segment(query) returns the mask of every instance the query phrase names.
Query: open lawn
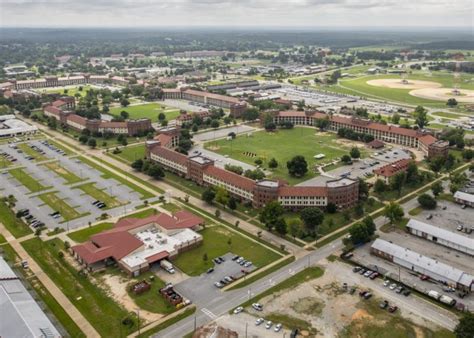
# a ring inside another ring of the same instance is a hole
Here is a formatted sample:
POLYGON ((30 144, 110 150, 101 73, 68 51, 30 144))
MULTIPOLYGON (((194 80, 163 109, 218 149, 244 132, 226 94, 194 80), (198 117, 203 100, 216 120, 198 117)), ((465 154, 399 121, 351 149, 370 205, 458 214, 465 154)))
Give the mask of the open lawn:
POLYGON ((139 279, 134 279, 127 287, 127 291, 129 296, 134 300, 136 304, 139 308, 150 312, 164 314, 168 314, 173 312, 177 310, 175 306, 170 303, 159 293, 159 289, 163 288, 165 286, 165 282, 164 282, 151 272, 149 272, 140 275, 139 279), (130 291, 129 287, 134 284, 143 280, 145 280, 151 284, 150 290, 138 295, 130 291), (153 281, 149 280, 150 275, 154 277, 153 281))
POLYGON ((31 192, 38 192, 52 187, 48 187, 44 186, 35 179, 30 175, 22 168, 16 168, 14 169, 8 170, 11 175, 31 192))
MULTIPOLYGON (((365 96, 384 100, 395 101, 407 104, 416 105, 423 105, 435 107, 446 108, 446 102, 426 99, 413 96, 408 93, 412 90, 410 89, 397 89, 373 86, 366 83, 367 81, 377 79, 401 79, 399 75, 381 74, 382 75, 364 76, 353 79, 340 79, 338 86, 357 96, 365 96)), ((448 88, 453 88, 453 74, 448 72, 432 72, 431 75, 426 72, 420 72, 422 71, 407 75, 407 79, 437 82, 448 88)), ((460 88, 467 89, 474 89, 474 83, 471 81, 469 76, 462 76, 461 79, 460 88)))
POLYGON ((75 96, 76 93, 79 93, 82 97, 86 96, 88 90, 92 88, 90 85, 85 85, 81 86, 78 86, 63 88, 41 89, 38 89, 37 92, 44 93, 57 93, 66 95, 71 96, 75 96), (82 87, 82 90, 79 90, 80 87, 82 87))
POLYGON ((128 146, 124 148, 121 148, 121 153, 112 155, 115 157, 117 157, 127 162, 127 163, 131 163, 136 160, 139 159, 143 159, 145 156, 145 146, 144 144, 140 144, 138 145, 134 145, 128 146))
POLYGON ((48 157, 38 152, 30 147, 28 143, 21 143, 17 145, 18 149, 20 149, 24 153, 29 156, 34 157, 34 161, 37 162, 39 162, 44 161, 49 159, 48 157))
POLYGON ((32 233, 32 231, 24 222, 19 219, 15 217, 15 215, 7 205, 4 201, 0 201, 0 222, 9 230, 12 235, 16 238, 22 237, 32 233))
POLYGON ((66 184, 71 184, 79 182, 85 180, 85 178, 82 178, 76 175, 70 171, 63 167, 57 162, 49 162, 42 165, 54 172, 59 176, 63 178, 66 182, 66 184))
POLYGON ((111 194, 107 193, 105 189, 101 190, 96 187, 94 182, 89 182, 91 183, 86 183, 81 185, 75 186, 74 189, 80 189, 86 194, 90 196, 95 200, 99 200, 107 205, 104 209, 109 209, 117 207, 129 203, 126 201, 121 201, 111 195, 113 192, 113 187, 108 187, 111 194))
POLYGON ((75 209, 67 203, 56 194, 58 192, 49 192, 36 196, 39 198, 47 205, 55 211, 59 211, 64 221, 68 221, 74 219, 85 216, 87 214, 81 214, 75 209))
POLYGON ((193 276, 199 275, 214 265, 212 259, 218 256, 231 252, 244 257, 248 260, 252 261, 256 267, 262 267, 281 257, 280 255, 250 240, 239 234, 229 230, 222 226, 216 226, 212 225, 199 232, 203 237, 203 241, 202 245, 181 254, 173 262, 178 268, 187 274, 193 276), (207 256, 207 260, 204 260, 205 253, 207 256))
POLYGON ((133 316, 134 324, 130 327, 122 324, 122 320, 129 315, 126 310, 107 295, 106 291, 102 289, 92 282, 91 277, 80 274, 65 259, 61 259, 58 253, 64 249, 64 244, 60 239, 55 239, 44 242, 37 238, 34 238, 21 243, 24 248, 33 258, 38 263, 42 269, 62 291, 98 332, 101 336, 108 337, 119 337, 130 333, 137 330, 136 320, 133 316))
MULTIPOLYGON (((297 127, 289 130, 279 130, 273 133, 263 131, 255 132, 249 137, 246 135, 242 135, 233 140, 221 140, 208 142, 205 147, 210 150, 250 164, 255 164, 254 161, 258 159, 263 160, 263 166, 268 169, 268 162, 272 158, 276 159, 278 163, 278 167, 273 170, 271 177, 282 178, 293 184, 307 180, 317 175, 316 165, 327 163, 349 153, 350 147, 340 144, 335 140, 339 139, 335 133, 320 132, 314 128, 297 127), (286 166, 287 161, 291 160, 296 155, 303 155, 308 163, 308 171, 304 177, 300 178, 291 177, 286 166), (325 158, 318 160, 313 157, 318 154, 324 154, 325 158)), ((361 149, 362 156, 366 155, 367 149, 361 149)))
POLYGON ((14 163, 10 161, 3 157, 0 157, 0 169, 6 168, 12 165, 14 163))
POLYGON ((464 117, 468 117, 465 115, 463 115, 452 113, 440 111, 441 112, 436 112, 432 113, 433 115, 450 119, 458 119, 464 117))
POLYGON ((96 234, 110 229, 113 227, 114 223, 111 223, 105 222, 96 225, 69 233, 68 236, 70 238, 74 241, 78 243, 81 243, 86 241, 90 239, 90 237, 96 234))
POLYGON ((179 114, 179 109, 167 106, 161 103, 146 103, 144 104, 134 105, 126 107, 115 107, 111 108, 109 114, 119 116, 121 111, 125 111, 129 113, 129 117, 133 119, 148 118, 152 120, 152 122, 158 122, 158 116, 160 113, 164 113, 168 121, 176 118, 179 114))

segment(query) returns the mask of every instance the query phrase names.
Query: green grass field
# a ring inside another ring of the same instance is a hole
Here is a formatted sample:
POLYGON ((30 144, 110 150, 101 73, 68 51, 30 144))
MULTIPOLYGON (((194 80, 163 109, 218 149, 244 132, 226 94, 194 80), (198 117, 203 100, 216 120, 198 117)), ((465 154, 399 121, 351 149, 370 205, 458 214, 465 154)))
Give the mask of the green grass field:
POLYGON ((128 163, 132 163, 134 161, 138 159, 143 159, 145 156, 145 145, 143 144, 138 144, 140 145, 135 145, 124 147, 126 148, 121 148, 121 153, 113 156, 115 156, 120 158, 124 160, 128 163))
POLYGON ((80 214, 75 208, 71 206, 62 199, 56 194, 58 192, 50 192, 46 193, 36 196, 39 198, 47 205, 55 211, 59 211, 64 221, 68 221, 74 219, 85 216, 87 214, 80 214))
POLYGON ((12 211, 7 205, 4 201, 0 201, 0 221, 10 232, 15 238, 23 237, 32 233, 32 231, 24 222, 19 219, 15 217, 15 215, 12 211))
POLYGON ((70 171, 63 167, 57 162, 49 162, 42 165, 54 172, 59 176, 66 180, 66 184, 71 184, 83 181, 86 178, 82 178, 76 175, 70 171))
POLYGON ((125 318, 128 314, 126 310, 107 295, 107 292, 93 283, 89 277, 79 274, 65 259, 61 259, 58 254, 64 248, 64 244, 60 239, 55 239, 44 242, 37 238, 34 238, 21 243, 25 250, 29 253, 42 269, 46 273, 98 332, 101 336, 108 337, 118 337, 130 334, 138 329, 136 323, 130 328, 122 324, 121 320, 125 318))
POLYGON ((30 175, 22 168, 16 168, 14 169, 8 170, 11 175, 31 192, 38 192, 52 187, 50 187, 44 186, 30 175))
POLYGON ((38 91, 36 92, 45 93, 57 93, 69 96, 75 96, 76 93, 79 93, 82 97, 86 96, 88 90, 92 88, 90 85, 83 85, 82 87, 82 91, 79 91, 79 86, 64 88, 43 89, 36 90, 38 91))
POLYGON ((81 243, 86 241, 90 239, 90 237, 98 233, 111 229, 114 225, 114 223, 111 223, 105 222, 96 225, 69 233, 68 236, 70 238, 74 241, 78 243, 81 243))
MULTIPOLYGON (((299 127, 288 130, 279 130, 274 133, 270 133, 263 131, 253 133, 250 138, 245 135, 239 136, 233 140, 225 140, 211 141, 204 146, 210 150, 253 165, 256 159, 263 159, 265 169, 270 158, 275 158, 279 164, 277 168, 273 170, 273 177, 283 178, 292 184, 307 180, 317 175, 314 167, 323 163, 327 163, 349 153, 350 148, 337 143, 337 135, 333 133, 322 133, 313 128, 308 128, 299 127), (296 178, 289 176, 286 163, 296 155, 303 155, 308 163, 308 171, 304 177, 300 178, 296 178), (317 161, 314 156, 321 153, 326 157, 317 161), (247 152, 256 154, 256 157, 246 156, 247 152)), ((369 151, 365 149, 361 149, 362 157, 369 151)))
POLYGON ((21 143, 17 145, 18 147, 18 149, 22 150, 26 155, 34 157, 34 161, 37 162, 39 162, 44 161, 49 159, 48 157, 42 154, 31 148, 28 144, 29 143, 21 143))
POLYGON ((446 112, 434 112, 433 115, 450 119, 458 119, 462 117, 468 117, 465 115, 452 113, 446 112))
POLYGON ((168 121, 176 118, 179 114, 179 109, 167 106, 161 103, 147 103, 143 104, 124 107, 115 107, 111 108, 109 113, 112 115, 120 115, 120 111, 125 111, 129 113, 130 118, 134 119, 143 118, 149 118, 154 122, 158 121, 158 116, 160 113, 164 113, 168 121))
POLYGON ((231 252, 244 257, 248 260, 252 261, 256 267, 262 267, 281 257, 280 255, 252 241, 237 233, 231 231, 221 226, 210 226, 199 232, 203 237, 203 243, 197 247, 179 255, 173 262, 177 267, 187 274, 192 276, 196 276, 204 272, 215 264, 211 260, 218 256, 231 252), (204 254, 207 254, 207 260, 204 260, 204 254))
POLYGON ((3 157, 0 157, 0 169, 6 168, 11 166, 14 163, 10 161, 3 157))
MULTIPOLYGON (((94 182, 89 182, 91 183, 86 183, 81 185, 75 186, 74 189, 80 189, 86 194, 90 196, 95 200, 99 200, 107 205, 105 209, 109 209, 117 207, 128 203, 128 201, 121 201, 116 198, 110 194, 106 192, 108 190, 101 190, 96 187, 94 182)), ((109 187, 110 190, 113 194, 113 187, 109 187)))

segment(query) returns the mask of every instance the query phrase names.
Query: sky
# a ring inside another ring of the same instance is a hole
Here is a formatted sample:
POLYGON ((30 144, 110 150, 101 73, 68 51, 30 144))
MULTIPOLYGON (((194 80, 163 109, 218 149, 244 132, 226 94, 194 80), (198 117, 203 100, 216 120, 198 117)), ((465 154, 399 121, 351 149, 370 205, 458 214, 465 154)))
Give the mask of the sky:
POLYGON ((474 1, 470 0, 0 0, 0 27, 178 27, 202 26, 251 27, 388 27, 455 27, 471 29, 474 27, 474 1))

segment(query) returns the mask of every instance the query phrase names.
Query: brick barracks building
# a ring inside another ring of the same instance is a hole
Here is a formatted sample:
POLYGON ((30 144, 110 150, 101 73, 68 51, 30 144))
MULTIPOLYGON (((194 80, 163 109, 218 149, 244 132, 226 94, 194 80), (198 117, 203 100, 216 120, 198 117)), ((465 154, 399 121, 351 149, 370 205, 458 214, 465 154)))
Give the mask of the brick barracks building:
POLYGON ((223 108, 230 109, 231 116, 236 117, 240 117, 247 107, 246 102, 236 98, 224 95, 216 94, 204 91, 200 91, 191 89, 185 89, 182 88, 178 89, 163 89, 163 99, 178 99, 191 101, 218 107, 223 108))
MULTIPOLYGON (((214 165, 214 161, 200 155, 189 157, 175 151, 172 140, 176 138, 169 133, 164 136, 160 134, 152 141, 146 142, 146 150, 147 158, 161 165, 167 170, 193 181, 199 185, 206 186, 220 186, 224 188, 233 196, 242 201, 249 202, 256 208, 262 207, 269 202, 277 199, 285 208, 295 210, 307 207, 325 207, 332 202, 342 209, 354 206, 358 200, 359 182, 345 178, 328 181, 322 186, 289 186, 285 182, 265 179, 260 181, 256 181, 218 167, 214 165)), ((176 130, 175 135, 179 135, 176 130)))
POLYGON ((336 132, 342 128, 349 129, 359 133, 363 133, 371 135, 377 140, 385 142, 392 143, 421 150, 429 159, 435 156, 447 156, 449 143, 437 140, 434 136, 414 130, 374 122, 369 120, 352 117, 346 117, 335 115, 331 116, 321 112, 311 111, 280 111, 275 114, 274 121, 277 124, 287 121, 291 122, 295 125, 303 125, 316 126, 317 119, 327 119, 330 126, 326 129, 336 132))
POLYGON ((11 83, 11 87, 16 90, 27 89, 35 89, 53 87, 57 87, 73 85, 79 85, 96 84, 109 83, 117 85, 125 86, 129 84, 129 81, 125 78, 116 76, 110 77, 107 75, 92 75, 86 74, 84 75, 71 76, 65 77, 49 76, 42 78, 38 79, 24 80, 10 80, 9 83, 11 83))
POLYGON ((74 113, 73 110, 75 107, 75 102, 73 97, 61 97, 60 99, 55 101, 51 104, 44 107, 43 112, 45 116, 55 118, 60 123, 66 125, 75 130, 80 131, 87 129, 93 133, 105 133, 109 132, 113 134, 124 134, 128 136, 133 136, 142 134, 153 130, 150 119, 145 119, 129 120, 122 122, 114 122, 95 119, 93 120, 85 118, 74 113))

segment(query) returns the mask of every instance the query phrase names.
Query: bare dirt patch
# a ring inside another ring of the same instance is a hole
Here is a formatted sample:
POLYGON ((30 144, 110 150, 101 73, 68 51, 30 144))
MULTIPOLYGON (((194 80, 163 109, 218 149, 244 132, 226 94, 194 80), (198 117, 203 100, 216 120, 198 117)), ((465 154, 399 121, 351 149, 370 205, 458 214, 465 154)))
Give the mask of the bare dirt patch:
POLYGON ((409 92, 410 95, 422 98, 434 100, 446 101, 451 98, 455 98, 458 102, 467 103, 474 103, 474 90, 459 89, 457 95, 448 88, 419 88, 421 89, 416 89, 409 92))
POLYGON ((439 88, 443 86, 440 83, 431 81, 413 80, 391 79, 376 79, 367 81, 367 85, 368 84, 372 86, 389 88, 394 89, 413 89, 434 88, 439 88))

